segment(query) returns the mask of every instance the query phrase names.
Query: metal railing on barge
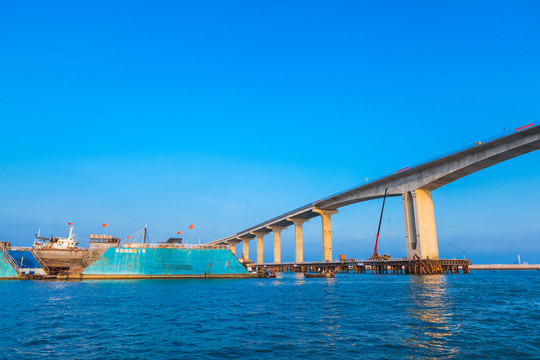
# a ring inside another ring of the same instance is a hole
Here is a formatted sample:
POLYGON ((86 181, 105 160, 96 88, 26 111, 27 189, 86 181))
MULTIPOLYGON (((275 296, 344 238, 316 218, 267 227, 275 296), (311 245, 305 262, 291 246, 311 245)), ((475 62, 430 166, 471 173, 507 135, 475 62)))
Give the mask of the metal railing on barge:
POLYGON ((22 261, 20 265, 18 264, 16 259, 9 253, 9 247, 4 245, 5 244, 0 244, 0 251, 3 256, 4 254, 4 256, 16 272, 20 274, 20 268, 22 265, 22 261))

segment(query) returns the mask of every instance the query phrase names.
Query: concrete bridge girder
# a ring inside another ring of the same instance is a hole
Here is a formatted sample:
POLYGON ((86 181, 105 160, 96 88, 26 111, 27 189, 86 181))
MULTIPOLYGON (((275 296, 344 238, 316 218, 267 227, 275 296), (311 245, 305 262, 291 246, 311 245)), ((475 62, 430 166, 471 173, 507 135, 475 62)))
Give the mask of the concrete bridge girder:
POLYGON ((323 209, 334 209, 360 202, 384 197, 385 188, 388 188, 388 196, 401 196, 406 193, 417 189, 432 191, 451 182, 493 165, 529 152, 540 149, 540 129, 536 128, 530 134, 516 133, 507 137, 499 139, 433 161, 393 175, 388 176, 369 184, 348 191, 317 203, 317 207, 323 209))

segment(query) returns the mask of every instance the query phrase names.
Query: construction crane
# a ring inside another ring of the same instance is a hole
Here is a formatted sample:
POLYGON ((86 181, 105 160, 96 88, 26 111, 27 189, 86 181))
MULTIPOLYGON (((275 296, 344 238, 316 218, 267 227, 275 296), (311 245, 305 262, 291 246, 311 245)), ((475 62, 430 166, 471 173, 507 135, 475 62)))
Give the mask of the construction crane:
POLYGON ((380 255, 377 251, 380 232, 383 215, 384 208, 387 195, 387 192, 388 188, 385 189, 385 190, 382 207, 380 217, 377 234, 376 235, 376 239, 374 247, 374 252, 370 259, 375 260, 388 260, 392 257, 391 256, 387 254, 380 255))

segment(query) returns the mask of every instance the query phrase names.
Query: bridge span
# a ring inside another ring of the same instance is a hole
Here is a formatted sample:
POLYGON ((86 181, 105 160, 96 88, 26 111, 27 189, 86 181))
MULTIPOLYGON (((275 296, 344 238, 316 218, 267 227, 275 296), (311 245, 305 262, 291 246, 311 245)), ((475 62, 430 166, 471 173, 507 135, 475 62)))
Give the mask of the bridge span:
POLYGON ((320 216, 322 227, 322 244, 323 262, 332 262, 331 218, 341 207, 383 197, 386 189, 390 197, 402 196, 407 254, 407 259, 413 259, 416 255, 421 259, 439 259, 432 191, 438 188, 468 175, 512 158, 540 149, 540 122, 529 124, 437 157, 428 161, 398 170, 390 174, 311 203, 231 235, 212 242, 209 244, 229 244, 234 254, 237 246, 241 241, 243 245, 243 255, 247 261, 249 250, 249 242, 256 239, 257 253, 256 264, 263 264, 263 240, 266 235, 273 231, 274 249, 274 264, 281 264, 281 231, 294 224, 295 232, 295 263, 303 263, 303 246, 302 227, 305 222, 320 216))

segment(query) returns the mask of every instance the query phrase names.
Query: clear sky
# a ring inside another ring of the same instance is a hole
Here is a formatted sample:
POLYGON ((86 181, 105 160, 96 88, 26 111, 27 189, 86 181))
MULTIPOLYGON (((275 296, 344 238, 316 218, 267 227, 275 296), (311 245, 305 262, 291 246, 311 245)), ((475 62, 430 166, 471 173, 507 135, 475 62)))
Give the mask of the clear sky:
MULTIPOLYGON (((82 244, 87 244, 89 234, 103 232, 102 223, 109 223, 109 232, 124 238, 148 223, 151 240, 160 242, 180 229, 189 242, 207 241, 222 237, 354 185, 520 125, 540 120, 540 4, 536 1, 198 1, 3 1, 0 5, 0 205, 0 239, 18 245, 30 245, 39 226, 43 235, 67 235, 67 222, 73 222, 82 244)), ((540 150, 495 166, 434 191, 440 257, 462 257, 462 251, 475 262, 513 262, 519 253, 524 261, 540 263, 540 150)), ((334 256, 365 257, 372 252, 381 200, 344 207, 332 222, 334 256)), ((397 256, 405 255, 402 203, 398 197, 388 200, 381 233, 380 251, 397 256)), ((305 260, 322 259, 320 219, 315 218, 304 226, 305 260)), ((293 227, 282 233, 283 261, 294 260, 293 227)), ((265 238, 265 260, 272 260, 272 239, 265 238)), ((251 243, 251 258, 255 258, 255 243, 251 243)))

